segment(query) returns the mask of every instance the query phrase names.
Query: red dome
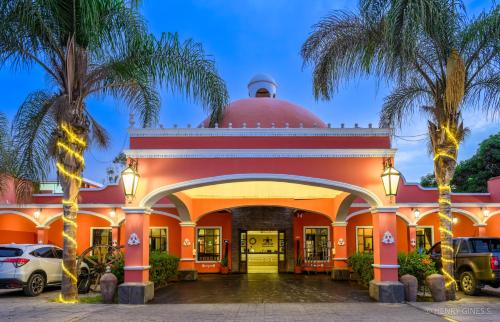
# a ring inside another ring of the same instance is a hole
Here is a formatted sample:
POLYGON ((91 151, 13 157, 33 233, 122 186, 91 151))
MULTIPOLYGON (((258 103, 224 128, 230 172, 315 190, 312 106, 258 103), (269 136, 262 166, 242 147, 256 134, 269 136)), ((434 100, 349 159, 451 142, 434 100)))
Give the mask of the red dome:
MULTIPOLYGON (((287 123, 289 128, 299 128, 301 123, 304 128, 311 128, 315 127, 322 128, 326 128, 325 123, 311 112, 304 108, 286 101, 273 98, 267 98, 262 97, 258 98, 251 98, 238 100, 230 104, 226 110, 222 122, 219 123, 219 127, 228 128, 230 122, 233 128, 242 128, 245 122, 247 128, 256 128, 259 122, 261 128, 272 128, 274 123, 276 128, 285 128, 287 123)), ((206 127, 209 125, 208 118, 202 123, 206 127)))

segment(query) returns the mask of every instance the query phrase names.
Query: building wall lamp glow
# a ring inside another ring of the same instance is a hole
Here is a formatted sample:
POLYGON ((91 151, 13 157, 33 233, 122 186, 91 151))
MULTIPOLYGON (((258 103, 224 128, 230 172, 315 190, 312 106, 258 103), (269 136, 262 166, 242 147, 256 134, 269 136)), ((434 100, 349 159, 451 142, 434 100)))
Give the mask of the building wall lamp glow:
POLYGON ((124 189, 124 193, 126 198, 129 203, 134 199, 137 189, 140 176, 139 175, 137 170, 138 166, 138 160, 130 158, 128 167, 123 170, 121 174, 124 189))
POLYGON ((388 158, 384 160, 384 170, 381 176, 382 181, 384 188, 385 194, 388 196, 396 196, 398 189, 401 174, 392 165, 392 159, 388 158))
POLYGON ((35 211, 34 210, 33 216, 35 220, 38 220, 39 219, 41 215, 41 211, 43 210, 40 209, 35 211))
POLYGON ((116 208, 112 208, 114 209, 110 211, 109 214, 110 218, 115 218, 116 214, 116 208))
POLYGON ((481 209, 482 213, 485 218, 489 217, 490 213, 490 210, 488 208, 484 207, 482 208, 481 209))
POLYGON ((452 222, 453 224, 457 224, 458 222, 458 218, 457 217, 453 217, 452 222))
POLYGON ((419 209, 418 208, 414 208, 412 209, 415 219, 419 220, 418 219, 420 218, 421 213, 419 209))

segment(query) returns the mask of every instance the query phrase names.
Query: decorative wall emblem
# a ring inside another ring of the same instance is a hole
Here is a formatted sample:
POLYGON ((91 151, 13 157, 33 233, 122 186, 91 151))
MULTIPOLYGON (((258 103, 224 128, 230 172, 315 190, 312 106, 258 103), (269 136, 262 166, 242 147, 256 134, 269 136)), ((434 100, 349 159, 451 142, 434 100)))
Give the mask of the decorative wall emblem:
POLYGON ((416 240, 412 238, 410 242, 410 243, 413 248, 416 247, 416 240))
POLYGON ((133 246, 139 245, 140 243, 140 241, 136 233, 132 233, 129 238, 128 241, 128 245, 133 246))
POLYGON ((392 244, 394 243, 394 239, 392 235, 389 231, 386 231, 382 239, 382 243, 387 244, 392 244))
POLYGON ((183 245, 186 246, 190 246, 191 245, 191 241, 187 238, 185 240, 184 238, 183 245))
POLYGON ((340 246, 344 246, 345 244, 345 242, 343 238, 339 238, 337 244, 340 246))

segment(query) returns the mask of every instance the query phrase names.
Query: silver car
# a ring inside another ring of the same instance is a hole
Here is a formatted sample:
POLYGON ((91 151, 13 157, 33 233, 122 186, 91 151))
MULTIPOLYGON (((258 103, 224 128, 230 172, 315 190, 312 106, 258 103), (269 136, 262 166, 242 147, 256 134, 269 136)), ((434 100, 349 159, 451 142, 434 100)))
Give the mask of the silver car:
MULTIPOLYGON (((62 275, 62 258, 63 253, 62 249, 54 245, 46 244, 0 244, 0 289, 22 288, 24 292, 27 296, 36 296, 40 294, 47 285, 57 285, 61 283, 62 275)), ((78 275, 83 276, 88 276, 89 268, 84 262, 78 275)))

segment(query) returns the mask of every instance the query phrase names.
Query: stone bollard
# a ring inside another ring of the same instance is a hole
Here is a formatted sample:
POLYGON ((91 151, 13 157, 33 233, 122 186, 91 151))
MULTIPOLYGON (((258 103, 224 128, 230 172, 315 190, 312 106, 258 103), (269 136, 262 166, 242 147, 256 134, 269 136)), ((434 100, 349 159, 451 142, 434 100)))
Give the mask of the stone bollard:
POLYGON ((430 290, 433 300, 433 301, 438 302, 446 301, 446 297, 445 286, 444 278, 442 275, 438 274, 431 274, 426 278, 426 282, 430 290))
POLYGON ((412 275, 406 274, 402 276, 401 275, 400 282, 404 285, 405 300, 408 302, 416 302, 417 298, 418 285, 418 281, 416 277, 412 275))
POLYGON ((106 269, 106 273, 102 276, 100 280, 100 284, 101 294, 103 298, 103 302, 107 304, 110 304, 114 302, 114 297, 116 292, 117 286, 118 281, 116 277, 111 271, 109 265, 106 269))

